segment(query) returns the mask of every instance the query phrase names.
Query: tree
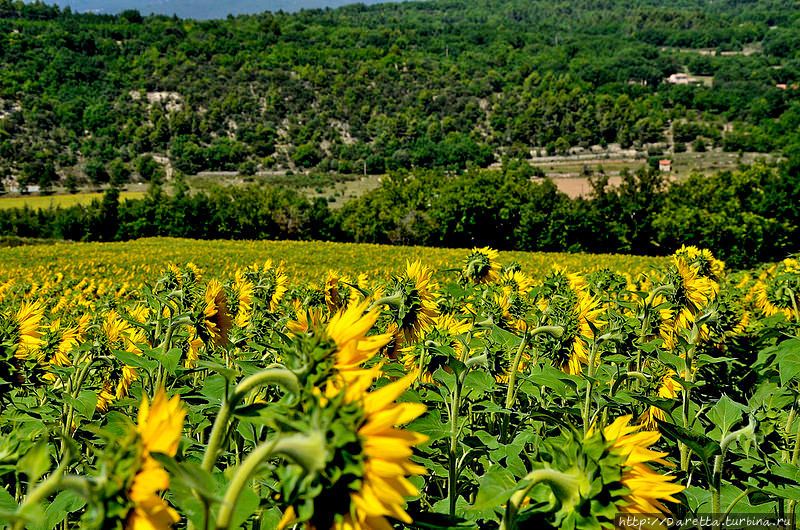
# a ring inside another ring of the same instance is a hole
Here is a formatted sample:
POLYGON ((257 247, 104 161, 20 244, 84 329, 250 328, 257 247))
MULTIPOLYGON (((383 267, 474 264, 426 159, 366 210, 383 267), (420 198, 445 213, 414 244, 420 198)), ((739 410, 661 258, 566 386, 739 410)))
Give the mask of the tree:
POLYGON ((129 167, 118 158, 111 161, 109 165, 110 181, 112 186, 118 187, 128 182, 131 172, 129 167))
POLYGON ((95 158, 88 161, 85 167, 84 171, 87 177, 94 186, 98 187, 103 184, 109 182, 110 178, 105 166, 100 160, 95 158))
POLYGON ((309 143, 305 143, 298 146, 292 156, 292 160, 299 166, 306 168, 312 167, 318 163, 320 159, 319 155, 313 145, 309 143))

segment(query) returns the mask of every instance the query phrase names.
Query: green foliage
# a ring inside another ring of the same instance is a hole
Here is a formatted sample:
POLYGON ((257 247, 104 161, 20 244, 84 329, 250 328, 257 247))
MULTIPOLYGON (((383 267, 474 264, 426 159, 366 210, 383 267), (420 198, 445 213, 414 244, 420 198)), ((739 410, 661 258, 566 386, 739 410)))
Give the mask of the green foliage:
MULTIPOLYGON (((20 176, 26 164, 45 157, 60 174, 86 160, 112 161, 146 155, 168 156, 173 167, 190 174, 205 170, 235 171, 240 164, 271 156, 281 170, 293 163, 305 169, 336 160, 339 171, 376 173, 416 167, 463 170, 469 165, 485 168, 512 145, 525 152, 535 148, 553 154, 576 148, 617 143, 642 150, 685 121, 703 128, 702 136, 713 141, 722 140, 711 124, 737 120, 742 126, 726 134, 725 149, 769 151, 800 143, 796 122, 800 109, 795 92, 774 87, 800 80, 800 68, 793 54, 797 38, 798 6, 777 1, 705 3, 694 0, 644 2, 635 9, 620 0, 600 4, 582 1, 566 7, 546 1, 494 0, 479 6, 467 0, 404 3, 234 17, 212 22, 143 15, 130 8, 115 16, 78 14, 37 3, 4 2, 0 14, 0 161, 20 176), (661 81, 682 70, 714 76, 713 86, 677 86, 661 81), (744 56, 677 52, 677 48, 735 51, 761 43, 763 53, 744 56)), ((696 134, 685 128, 676 132, 683 142, 694 141, 696 134)))

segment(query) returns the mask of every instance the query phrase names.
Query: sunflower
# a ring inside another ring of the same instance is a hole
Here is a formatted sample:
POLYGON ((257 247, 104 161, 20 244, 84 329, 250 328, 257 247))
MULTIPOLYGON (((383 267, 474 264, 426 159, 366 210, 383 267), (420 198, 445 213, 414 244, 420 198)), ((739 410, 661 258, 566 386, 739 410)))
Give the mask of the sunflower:
POLYGON ((203 312, 203 335, 205 335, 206 341, 218 346, 226 346, 229 342, 229 333, 234 324, 228 312, 226 298, 222 284, 216 280, 211 280, 207 285, 204 299, 203 312))
POLYGON ((603 429, 603 437, 611 443, 610 452, 625 457, 621 482, 630 492, 616 504, 622 513, 657 514, 670 514, 663 501, 680 502, 672 496, 684 490, 684 486, 672 483, 676 477, 663 475, 654 471, 647 462, 654 462, 666 465, 671 465, 663 459, 668 453, 652 451, 649 447, 657 442, 661 435, 656 431, 635 432, 642 426, 628 426, 633 416, 627 415, 618 418, 610 425, 603 429))
POLYGON ((389 308, 391 317, 397 325, 398 331, 406 343, 411 343, 416 341, 424 330, 430 326, 438 312, 436 301, 438 286, 432 279, 433 270, 423 264, 418 260, 412 263, 407 261, 405 275, 395 278, 393 286, 388 290, 388 294, 375 302, 375 306, 385 305, 389 308))
MULTIPOLYGON (((91 317, 87 313, 79 318, 77 324, 71 327, 63 329, 57 346, 50 363, 59 366, 67 366, 71 364, 69 353, 77 346, 83 338, 91 317)), ((50 326, 60 331, 61 323, 59 318, 50 326)))
POLYGON ((500 278, 499 283, 503 286, 503 290, 506 295, 513 293, 517 293, 521 295, 527 295, 531 290, 534 284, 533 279, 520 271, 512 270, 514 271, 505 271, 500 278))
POLYGON ((156 393, 150 405, 144 397, 138 415, 138 424, 137 429, 141 453, 141 463, 128 492, 128 497, 134 504, 126 523, 126 530, 152 529, 157 530, 169 528, 180 520, 179 514, 157 494, 158 490, 165 490, 169 485, 169 475, 157 461, 152 458, 151 453, 161 453, 171 456, 175 456, 180 440, 186 411, 178 396, 168 399, 165 390, 161 387, 156 393))
POLYGON ((377 354, 377 352, 391 340, 392 336, 388 334, 366 336, 380 315, 376 308, 364 315, 370 301, 366 300, 360 304, 350 306, 334 315, 327 324, 325 328, 325 335, 334 341, 337 347, 336 359, 334 367, 339 373, 360 370, 362 365, 377 354))
POLYGON ((718 291, 718 283, 722 278, 724 274, 725 264, 724 262, 715 258, 709 249, 699 249, 694 246, 684 246, 675 252, 675 256, 683 259, 698 271, 698 275, 708 278, 713 283, 712 287, 714 288, 715 292, 718 291))
POLYGON ((288 290, 288 277, 283 271, 281 267, 273 267, 272 260, 268 260, 262 265, 254 264, 243 274, 254 283, 257 298, 264 301, 268 306, 270 312, 275 313, 288 290))
POLYGON ((5 297, 6 293, 10 291, 10 290, 13 285, 13 279, 9 279, 9 280, 1 284, 0 285, 0 302, 5 297))
MULTIPOLYGON (((128 320, 122 318, 116 310, 111 310, 107 315, 101 326, 109 349, 119 349, 137 355, 143 354, 140 346, 148 343, 143 328, 131 326, 128 320)), ((137 371, 131 366, 123 364, 120 377, 117 383, 114 395, 116 399, 121 399, 127 395, 131 385, 138 377, 137 371)), ((143 315, 143 309, 133 310, 139 317, 143 315)))
POLYGON ((324 322, 325 316, 323 307, 304 307, 300 300, 294 300, 294 306, 295 320, 289 320, 286 324, 287 329, 296 334, 300 334, 307 333, 314 329, 319 327, 324 322))
MULTIPOLYGON (((678 374, 673 370, 669 369, 665 375, 661 379, 657 392, 658 398, 673 399, 677 398, 678 394, 682 389, 679 383, 672 377, 678 374)), ((658 426, 657 420, 666 421, 666 413, 660 408, 650 405, 640 419, 645 430, 657 430, 658 426)))
POLYGON ((39 353, 43 344, 41 324, 45 308, 43 304, 39 301, 31 302, 23 301, 13 318, 17 328, 18 334, 17 348, 15 353, 15 357, 21 359, 34 359, 39 353))
POLYGON ((707 306, 715 294, 715 283, 700 274, 698 269, 690 265, 684 260, 678 257, 673 257, 673 263, 676 268, 679 279, 676 295, 676 301, 683 307, 693 311, 701 310, 707 306))
POLYGON ((563 327, 564 331, 561 337, 541 336, 538 340, 545 342, 546 347, 553 355, 553 365, 569 374, 574 375, 582 373, 582 365, 589 363, 589 340, 594 338, 594 329, 602 327, 606 322, 600 318, 604 311, 599 299, 588 294, 586 287, 575 289, 570 287, 554 294, 546 305, 547 309, 546 316, 552 325, 558 325, 563 327), (555 345, 549 344, 553 341, 557 341, 555 345), (555 347, 547 348, 547 344, 555 347))
POLYGON ((784 315, 787 320, 800 319, 800 314, 797 309, 798 303, 798 293, 800 293, 800 265, 794 258, 789 258, 781 262, 773 265, 763 272, 750 292, 750 296, 760 312, 766 316, 772 316, 780 313, 784 315))
POLYGON ((347 281, 347 279, 343 277, 336 271, 332 270, 328 270, 324 288, 325 303, 328 309, 328 311, 332 313, 336 311, 344 304, 338 289, 338 285, 340 281, 347 281))
POLYGON ((236 307, 234 323, 237 327, 244 328, 248 326, 251 320, 253 312, 253 294, 255 286, 252 281, 244 276, 241 271, 236 271, 233 289, 236 299, 236 307))
POLYGON ((685 488, 673 483, 675 477, 660 474, 651 467, 652 462, 670 466, 664 458, 668 454, 654 451, 649 448, 660 439, 659 432, 636 432, 642 426, 629 426, 631 415, 618 418, 602 430, 591 428, 583 439, 567 434, 561 437, 543 442, 539 450, 541 461, 534 463, 534 468, 526 478, 530 480, 528 488, 515 493, 506 515, 511 517, 513 527, 519 508, 535 516, 538 511, 542 519, 538 525, 555 528, 614 528, 615 519, 621 514, 651 514, 655 523, 641 528, 664 529, 656 516, 670 514, 664 502, 679 502, 674 496, 685 488), (526 497, 546 498, 539 494, 528 495, 533 487, 550 489, 550 503, 531 503, 526 509, 526 497))
POLYGON ((482 284, 491 283, 497 281, 500 276, 501 266, 496 260, 500 254, 497 251, 488 247, 479 248, 475 247, 465 260, 464 268, 462 270, 462 278, 477 284, 482 284))
POLYGON ((188 325, 185 328, 188 333, 186 344, 186 357, 183 365, 187 368, 193 368, 196 362, 199 358, 200 351, 203 346, 203 342, 198 335, 195 327, 188 325))
MULTIPOLYGON (((397 428, 421 415, 427 408, 421 403, 395 403, 396 399, 407 389, 414 379, 414 374, 405 377, 367 394, 373 376, 367 375, 353 380, 346 388, 326 402, 326 408, 335 408, 334 422, 346 422, 355 434, 346 444, 336 447, 321 480, 321 493, 314 501, 313 515, 305 524, 306 529, 327 528, 339 530, 383 530, 393 528, 386 517, 409 523, 413 521, 404 508, 404 497, 417 495, 418 491, 405 476, 425 474, 425 468, 410 461, 412 447, 426 441, 428 437, 422 434, 397 428), (344 461, 353 462, 347 474, 329 470, 344 461)), ((291 505, 285 511, 278 528, 283 529, 296 522, 296 511, 291 505)))
POLYGON ((401 360, 407 372, 416 374, 417 379, 425 383, 433 383, 433 372, 448 361, 434 348, 445 347, 452 348, 457 357, 462 358, 464 346, 462 341, 458 340, 458 336, 467 333, 472 327, 467 320, 458 320, 454 315, 439 315, 435 317, 431 326, 424 331, 424 339, 414 345, 403 348, 401 360))

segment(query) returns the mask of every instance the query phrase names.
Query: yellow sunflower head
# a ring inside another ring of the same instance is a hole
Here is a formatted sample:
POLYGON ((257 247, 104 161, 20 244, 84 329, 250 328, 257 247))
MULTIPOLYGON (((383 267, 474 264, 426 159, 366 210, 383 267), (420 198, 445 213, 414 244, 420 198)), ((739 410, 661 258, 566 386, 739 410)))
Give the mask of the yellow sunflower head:
POLYGON ((216 280, 211 280, 207 285, 203 302, 201 306, 202 312, 202 325, 198 327, 198 332, 206 344, 212 344, 216 346, 226 346, 229 342, 229 333, 233 326, 233 322, 228 312, 227 299, 222 284, 216 280))
MULTIPOLYGON (((353 380, 350 385, 321 403, 320 414, 331 434, 326 437, 329 442, 328 463, 315 479, 317 495, 312 498, 302 496, 296 488, 297 480, 282 477, 279 497, 288 501, 279 530, 304 520, 306 529, 367 530, 392 528, 387 517, 407 523, 413 522, 404 507, 406 497, 417 495, 417 490, 406 477, 426 473, 425 468, 411 461, 413 447, 427 440, 427 436, 399 428, 422 414, 426 407, 419 403, 396 403, 397 398, 406 390, 413 380, 413 374, 367 394, 372 375, 353 380)), ((286 473, 301 473, 288 467, 286 473)))
POLYGON ((396 324, 400 334, 406 343, 412 343, 419 339, 424 330, 430 326, 438 313, 438 308, 436 299, 438 295, 438 286, 432 278, 433 271, 418 260, 412 263, 407 261, 405 275, 394 278, 393 284, 387 291, 387 295, 375 302, 375 306, 385 306, 388 310, 390 317, 396 324))
POLYGON ((500 276, 501 266, 496 260, 500 254, 497 251, 488 247, 479 248, 475 247, 465 260, 461 275, 463 279, 469 282, 480 284, 492 283, 498 280, 500 276))
POLYGON ((446 366, 449 356, 454 354, 458 358, 463 358, 464 345, 462 341, 458 340, 459 336, 466 334, 473 326, 466 320, 459 320, 452 315, 438 315, 434 320, 430 328, 426 329, 422 338, 419 342, 402 349, 402 355, 400 359, 409 373, 415 373, 419 381, 426 383, 433 383, 433 374, 437 368, 446 366))
MULTIPOLYGON (((542 453, 548 455, 548 461, 540 463, 529 476, 536 484, 535 488, 548 488, 558 501, 550 505, 533 503, 522 511, 528 511, 529 516, 537 512, 544 526, 556 528, 613 528, 616 515, 625 513, 666 514, 670 512, 664 502, 680 502, 674 496, 685 488, 673 482, 675 477, 664 475, 654 470, 652 464, 670 465, 664 458, 668 453, 653 451, 650 447, 657 442, 660 436, 659 432, 637 432, 641 426, 629 426, 631 415, 619 418, 602 430, 591 429, 584 440, 567 436, 543 443, 542 453)), ((657 524, 646 528, 662 528, 657 524)))
POLYGON ((570 374, 581 374, 583 365, 589 363, 589 341, 595 338, 595 330, 603 327, 606 323, 602 318, 604 311, 599 299, 589 294, 587 285, 577 276, 570 280, 566 275, 560 277, 556 275, 557 284, 543 285, 550 293, 546 303, 539 305, 545 307, 544 318, 548 324, 563 327, 563 333, 558 337, 547 334, 539 334, 535 340, 537 347, 546 355, 550 356, 554 366, 570 374))
POLYGON ((144 398, 138 414, 138 441, 137 445, 140 456, 140 465, 128 490, 128 497, 133 504, 126 523, 126 529, 150 528, 155 529, 167 529, 180 520, 178 513, 158 495, 158 491, 167 489, 169 485, 169 474, 150 454, 156 452, 172 456, 176 454, 181 437, 186 411, 178 396, 169 399, 162 387, 156 393, 151 404, 144 398))
POLYGON ((237 327, 244 328, 249 325, 253 314, 253 295, 255 287, 252 281, 244 276, 241 271, 237 271, 235 275, 234 285, 232 291, 235 298, 235 315, 234 322, 237 327))
POLYGON ((12 318, 16 325, 17 337, 17 347, 14 356, 20 359, 36 359, 44 343, 42 338, 43 334, 42 321, 44 315, 45 307, 39 300, 32 302, 24 300, 12 318))

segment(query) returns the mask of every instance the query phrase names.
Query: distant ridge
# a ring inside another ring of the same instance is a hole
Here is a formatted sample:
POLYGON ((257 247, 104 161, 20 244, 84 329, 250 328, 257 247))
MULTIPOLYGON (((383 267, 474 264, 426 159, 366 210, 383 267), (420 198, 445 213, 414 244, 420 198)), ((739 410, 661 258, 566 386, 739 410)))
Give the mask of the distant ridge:
POLYGON ((265 11, 276 12, 281 10, 285 12, 295 12, 304 9, 323 9, 327 7, 334 8, 354 3, 373 4, 385 2, 387 0, 361 0, 357 2, 353 0, 230 0, 222 2, 218 0, 58 0, 54 1, 50 0, 45 3, 53 3, 63 8, 68 6, 75 12, 88 12, 108 14, 115 14, 127 9, 137 9, 142 15, 157 14, 202 20, 226 18, 229 14, 233 15, 261 13, 265 11))

